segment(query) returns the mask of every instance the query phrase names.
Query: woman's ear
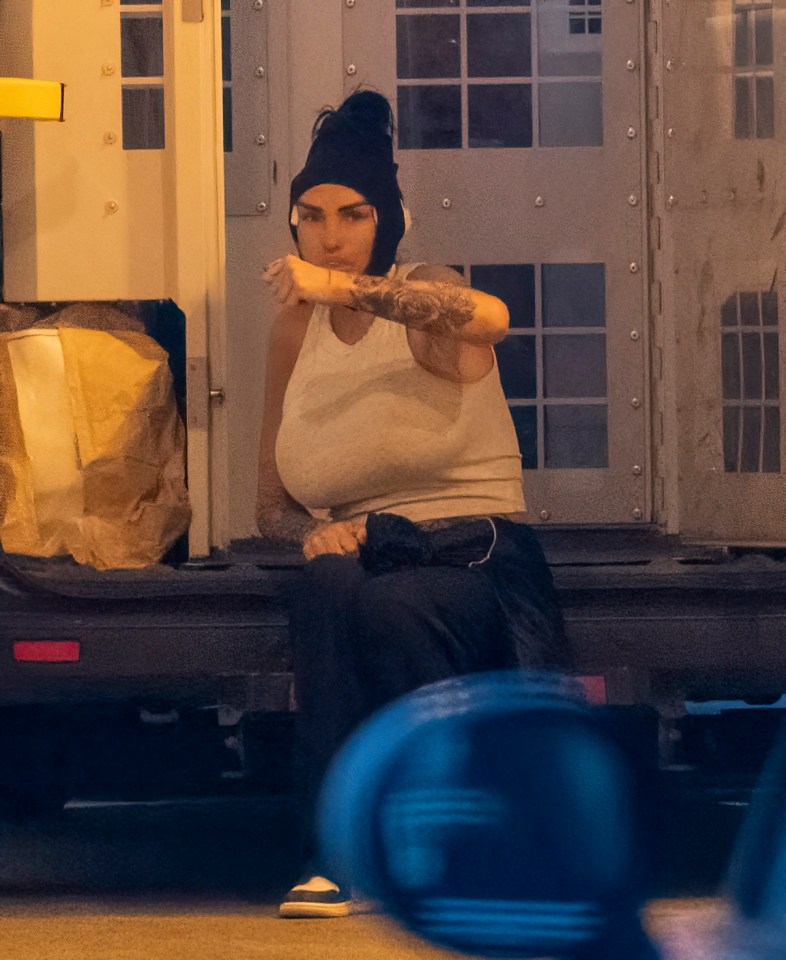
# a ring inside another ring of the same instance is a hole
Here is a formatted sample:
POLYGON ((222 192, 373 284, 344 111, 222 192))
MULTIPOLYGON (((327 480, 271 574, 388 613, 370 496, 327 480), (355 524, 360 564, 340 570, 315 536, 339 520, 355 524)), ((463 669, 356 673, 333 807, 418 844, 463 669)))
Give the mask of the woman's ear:
POLYGON ((299 224, 299 217, 297 205, 293 205, 290 215, 290 225, 295 228, 297 228, 299 224))

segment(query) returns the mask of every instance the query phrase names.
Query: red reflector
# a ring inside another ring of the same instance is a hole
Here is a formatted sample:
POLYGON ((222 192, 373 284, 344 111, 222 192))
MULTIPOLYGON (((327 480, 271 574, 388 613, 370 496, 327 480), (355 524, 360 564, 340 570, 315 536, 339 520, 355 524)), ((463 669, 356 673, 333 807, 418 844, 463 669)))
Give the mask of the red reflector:
POLYGON ((76 641, 17 641, 13 643, 14 659, 21 662, 74 662, 80 660, 80 643, 76 641))
POLYGON ((605 677, 602 675, 587 675, 575 677, 583 688, 587 702, 592 705, 601 705, 607 703, 606 686, 605 677))

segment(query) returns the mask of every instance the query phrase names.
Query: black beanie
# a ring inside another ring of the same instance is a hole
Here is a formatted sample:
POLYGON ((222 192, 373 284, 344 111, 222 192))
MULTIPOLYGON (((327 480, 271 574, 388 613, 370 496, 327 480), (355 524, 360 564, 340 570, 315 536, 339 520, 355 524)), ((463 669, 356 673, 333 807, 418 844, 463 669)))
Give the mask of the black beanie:
POLYGON ((366 269, 366 274, 382 276, 386 274, 394 262, 398 245, 404 234, 405 226, 401 192, 397 180, 397 165, 393 159, 393 118, 389 102, 381 94, 371 91, 358 91, 349 96, 337 110, 324 109, 314 124, 312 144, 304 168, 292 181, 289 212, 291 233, 297 244, 297 228, 291 224, 292 210, 299 198, 309 189, 320 184, 331 183, 348 187, 359 193, 377 210, 376 235, 370 261, 366 269))

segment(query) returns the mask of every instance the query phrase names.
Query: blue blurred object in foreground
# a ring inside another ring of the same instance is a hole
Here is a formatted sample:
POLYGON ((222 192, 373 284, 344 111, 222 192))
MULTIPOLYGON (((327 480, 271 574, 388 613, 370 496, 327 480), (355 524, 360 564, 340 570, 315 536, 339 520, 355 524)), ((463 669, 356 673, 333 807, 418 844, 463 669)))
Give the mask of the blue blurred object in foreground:
POLYGON ((782 721, 778 738, 765 766, 750 809, 739 837, 729 873, 728 892, 732 908, 728 942, 721 960, 782 960, 786 955, 786 725, 782 721))
POLYGON ((641 929, 638 912, 644 895, 633 775, 625 760, 583 702, 579 685, 559 675, 514 671, 455 678, 420 689, 377 713, 350 739, 328 774, 320 810, 320 833, 325 857, 336 873, 381 902, 392 915, 427 938, 461 951, 489 956, 597 958, 601 960, 649 960, 658 956, 641 929))

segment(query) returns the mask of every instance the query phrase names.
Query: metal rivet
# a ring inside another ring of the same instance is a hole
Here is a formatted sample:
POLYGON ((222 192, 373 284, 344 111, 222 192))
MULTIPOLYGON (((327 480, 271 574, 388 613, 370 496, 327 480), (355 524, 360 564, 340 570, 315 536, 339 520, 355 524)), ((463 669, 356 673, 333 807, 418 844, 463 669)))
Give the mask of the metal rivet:
POLYGON ((633 329, 630 333, 630 339, 633 341, 637 341, 640 339, 640 335, 639 331, 633 329))
POLYGON ((115 66, 109 63, 104 63, 101 68, 102 75, 106 76, 110 76, 114 75, 115 71, 115 66))
POLYGON ((256 208, 258 212, 263 213, 267 210, 267 203, 263 201, 262 202, 257 203, 256 208))
POLYGON ((260 10, 263 8, 264 4, 264 0, 254 0, 253 6, 255 10, 260 10))
POLYGON ((637 132, 634 127, 630 126, 627 130, 627 136, 629 139, 633 139, 637 137, 637 132))
POLYGON ((540 195, 536 197, 534 202, 536 207, 543 207, 545 204, 545 199, 544 197, 540 195))
POLYGON ((630 402, 632 407, 635 409, 641 408, 641 400, 637 397, 633 397, 630 402))
POLYGON ((264 134, 259 134, 256 138, 256 143, 261 146, 264 146, 266 143, 266 138, 264 134))
POLYGON ((255 68, 254 73, 256 77, 261 78, 265 76, 265 69, 262 65, 255 68))
POLYGON ((541 513, 539 515, 542 521, 547 521, 551 519, 551 512, 545 509, 539 512, 541 513))
POLYGON ((354 76, 357 72, 357 68, 355 64, 349 64, 346 69, 346 73, 350 76, 354 76))
POLYGON ((676 130, 674 127, 670 127, 667 131, 667 137, 671 139, 673 139, 676 135, 676 130))
POLYGON ((446 209, 450 209, 452 205, 452 201, 448 198, 444 198, 442 201, 442 207, 446 209))
POLYGON ((632 60, 628 60, 626 64, 626 69, 629 71, 634 71, 636 67, 636 63, 632 60))
POLYGON ((667 205, 670 209, 677 205, 678 201, 675 195, 670 195, 667 200, 667 205))
POLYGON ((117 141, 117 134, 113 131, 106 131, 103 136, 103 139, 106 144, 111 145, 115 144, 117 141))
POLYGON ((641 509, 637 507, 632 511, 632 515, 635 520, 641 520, 643 516, 643 513, 641 509))
POLYGON ((346 6, 349 8, 353 8, 355 5, 355 0, 346 0, 346 6))
POLYGON ((119 204, 114 200, 108 200, 105 204, 105 212, 108 214, 113 214, 117 212, 119 208, 119 204))
POLYGON ((635 261, 631 261, 629 264, 629 271, 634 274, 639 271, 639 264, 635 261))
POLYGON ((636 206, 638 202, 638 197, 637 199, 636 195, 630 194, 627 201, 630 206, 636 206))
POLYGON ((737 196, 737 192, 735 188, 732 188, 729 192, 729 200, 734 201, 736 200, 737 196))
POLYGON ((674 60, 669 58, 666 62, 666 70, 669 71, 673 71, 673 70, 675 66, 676 65, 674 60))
POLYGON ((632 472, 634 476, 641 476, 643 471, 642 472, 642 467, 639 465, 634 465, 632 469, 632 472))
POLYGON ((708 192, 706 190, 702 190, 701 197, 701 203, 705 205, 708 204, 709 200, 708 192))

